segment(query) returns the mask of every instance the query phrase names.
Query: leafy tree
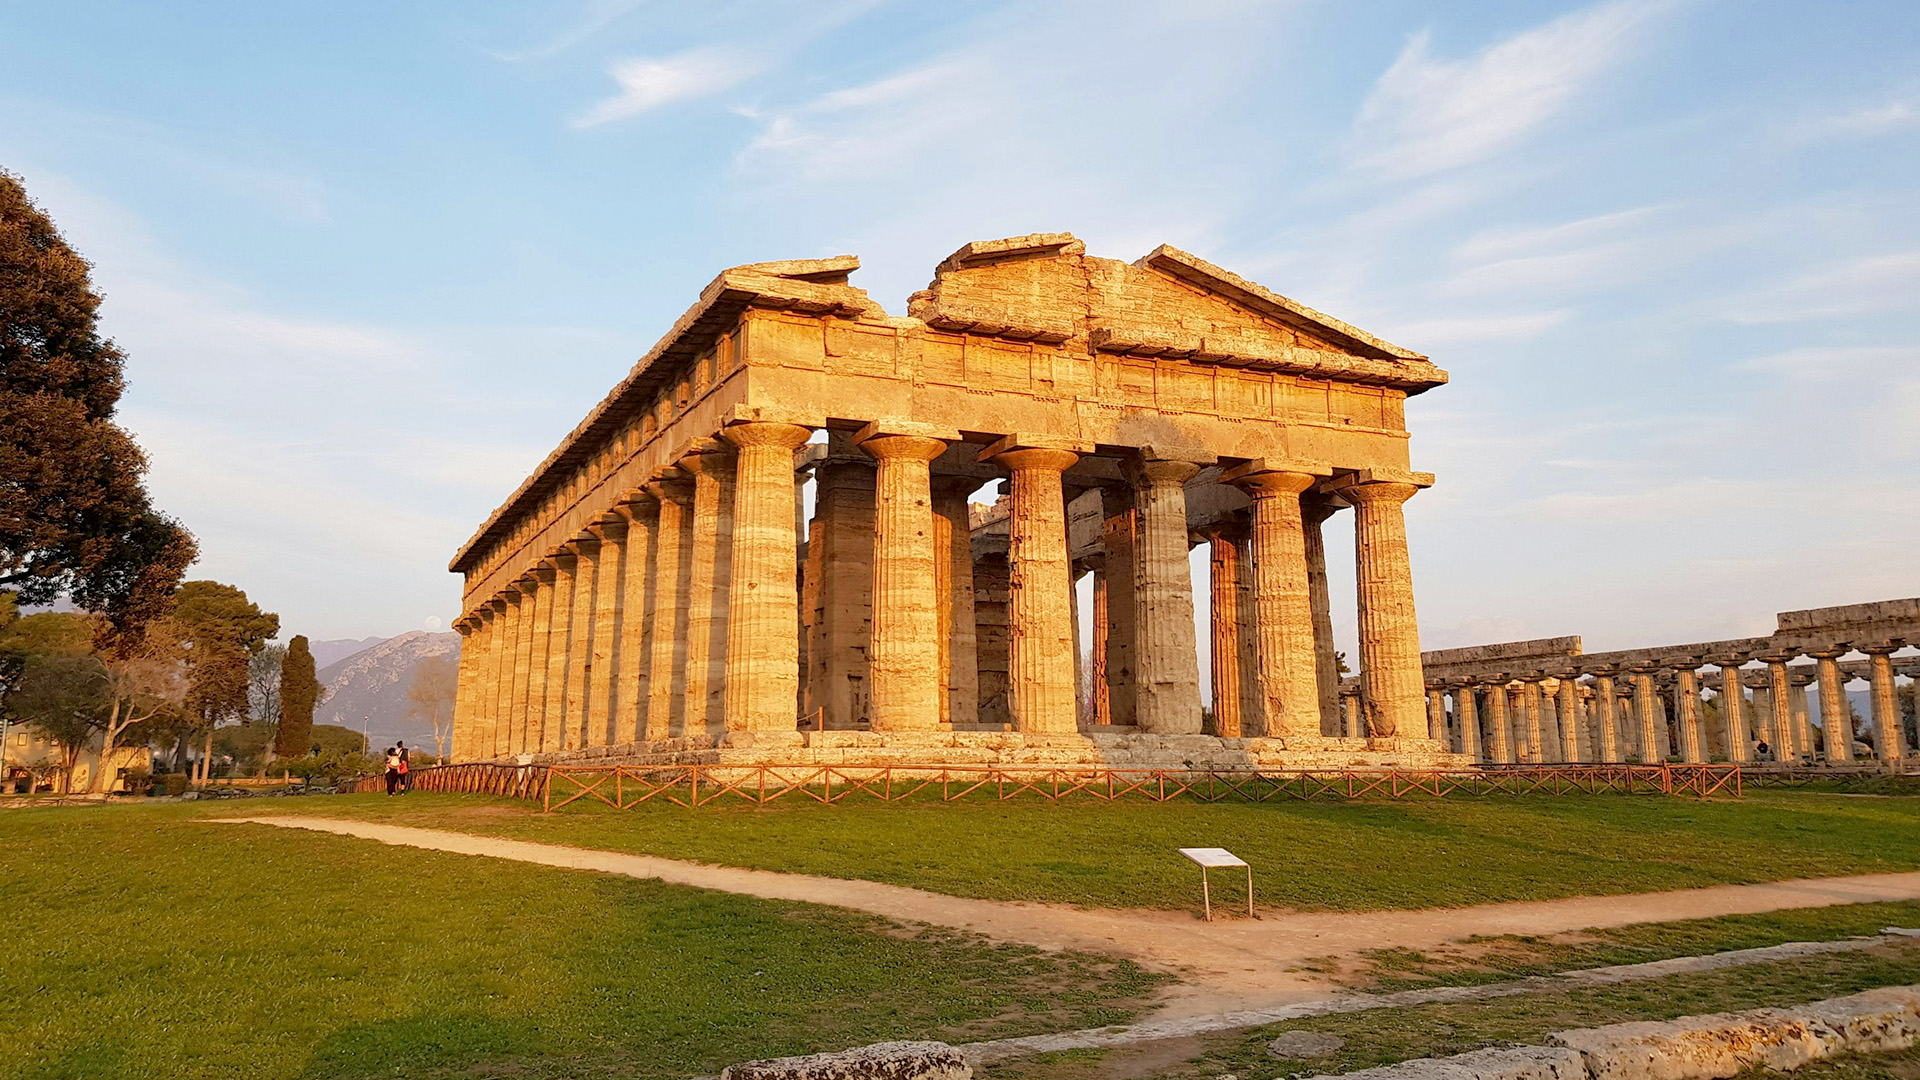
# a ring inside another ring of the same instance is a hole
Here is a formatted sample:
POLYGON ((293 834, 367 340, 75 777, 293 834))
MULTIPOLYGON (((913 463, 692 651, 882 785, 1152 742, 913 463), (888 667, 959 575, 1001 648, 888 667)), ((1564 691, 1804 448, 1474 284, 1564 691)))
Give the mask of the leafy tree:
POLYGON ((190 533, 151 506, 143 484, 146 457, 128 434, 111 420, 124 385, 124 354, 97 331, 98 294, 92 290, 88 263, 67 245, 49 218, 30 201, 18 177, 0 170, 0 587, 18 591, 21 603, 43 603, 65 593, 81 608, 106 614, 111 634, 131 634, 167 610, 179 579, 198 552, 190 533))
POLYGON ((321 687, 316 676, 316 664, 310 650, 308 639, 303 635, 295 635, 286 648, 280 676, 280 698, 281 716, 275 750, 277 758, 286 759, 309 756, 313 745, 313 715, 320 698, 321 687))
POLYGON ((251 721, 265 730, 265 744, 263 748, 268 761, 272 760, 281 710, 280 689, 287 647, 276 643, 269 643, 253 654, 249 661, 248 715, 251 721))
POLYGON ((107 760, 112 748, 122 744, 125 733, 136 725, 144 725, 160 716, 176 714, 184 702, 187 686, 181 633, 164 619, 158 628, 137 636, 102 633, 96 636, 112 642, 97 656, 103 672, 106 706, 97 723, 101 737, 102 767, 93 772, 90 789, 95 794, 105 789, 107 760))
POLYGON ((18 679, 7 693, 9 711, 37 729, 62 749, 62 791, 70 791, 76 761, 93 740, 107 701, 105 673, 98 659, 84 652, 47 651, 27 654, 18 679))
POLYGON ((452 732, 452 720, 457 681, 457 661, 449 655, 427 656, 416 664, 413 679, 408 692, 407 717, 425 719, 431 725, 436 746, 436 758, 446 759, 446 743, 452 732))
POLYGON ((184 703, 193 735, 204 735, 204 747, 198 779, 210 778, 213 730, 224 719, 244 719, 248 705, 249 667, 252 654, 261 649, 279 631, 278 615, 261 611, 240 589, 217 582, 200 580, 183 583, 176 592, 173 617, 168 621, 182 646, 186 679, 184 703))

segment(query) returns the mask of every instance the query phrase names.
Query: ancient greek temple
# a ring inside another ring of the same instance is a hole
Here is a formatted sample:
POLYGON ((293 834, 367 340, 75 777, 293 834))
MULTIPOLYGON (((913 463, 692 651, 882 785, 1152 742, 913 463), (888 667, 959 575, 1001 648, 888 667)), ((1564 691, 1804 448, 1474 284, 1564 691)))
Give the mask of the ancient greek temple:
POLYGON ((755 264, 727 270, 476 532, 450 564, 465 580, 455 757, 465 761, 1201 765, 1464 765, 1473 760, 1429 722, 1402 505, 1433 478, 1411 468, 1403 403, 1447 379, 1430 361, 1169 246, 1131 263, 1090 257, 1070 234, 967 243, 895 317, 848 283, 855 257, 755 264), (1354 514, 1359 644, 1349 727, 1333 647, 1322 522, 1343 510, 1354 514), (1190 550, 1210 548, 1211 717, 1203 714, 1190 550), (1076 582, 1091 573, 1093 650, 1082 655, 1076 582), (969 498, 996 480, 1006 495, 990 509, 969 498))
MULTIPOLYGON (((1912 714, 1902 711, 1896 678, 1907 675, 1920 692, 1920 623, 1920 598, 1781 612, 1770 636, 1584 654, 1579 637, 1560 637, 1424 653, 1431 731, 1474 760, 1494 764, 1727 762, 1759 767, 1901 763, 1913 748, 1912 714), (1863 689, 1867 708, 1855 708, 1850 688, 1863 689)), ((1361 723, 1360 687, 1347 683, 1342 715, 1361 723)))

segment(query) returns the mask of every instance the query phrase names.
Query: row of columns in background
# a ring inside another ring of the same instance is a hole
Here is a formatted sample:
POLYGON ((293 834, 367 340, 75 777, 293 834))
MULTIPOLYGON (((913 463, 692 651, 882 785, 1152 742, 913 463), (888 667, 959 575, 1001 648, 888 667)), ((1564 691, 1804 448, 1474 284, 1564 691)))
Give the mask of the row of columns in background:
MULTIPOLYGON (((1850 647, 1809 654, 1817 661, 1813 673, 1787 667, 1792 656, 1767 656, 1763 685, 1755 686, 1751 703, 1746 694, 1747 670, 1735 660, 1719 664, 1718 686, 1701 678, 1697 667, 1639 667, 1595 673, 1584 683, 1577 677, 1536 677, 1484 682, 1454 682, 1429 688, 1429 726, 1436 736, 1448 738, 1456 750, 1493 763, 1658 762, 1675 757, 1692 764, 1718 759, 1741 763, 1764 759, 1757 746, 1766 743, 1765 760, 1789 761, 1820 756, 1837 764, 1855 760, 1854 737, 1844 685, 1851 680, 1837 662, 1850 647), (1818 683, 1822 728, 1813 730, 1807 705, 1806 687, 1818 683), (1702 689, 1715 691, 1716 723, 1705 723, 1702 689)), ((1877 756, 1888 761, 1905 755, 1891 656, 1898 646, 1867 648, 1871 711, 1867 734, 1877 756)))
MULTIPOLYGON (((703 735, 793 731, 801 711, 797 497, 792 454, 813 432, 795 425, 747 422, 700 446, 457 624, 465 637, 454 742, 463 758, 492 758, 703 735)), ((937 514, 931 465, 950 445, 943 439, 869 424, 854 440, 875 462, 871 607, 867 641, 871 727, 878 731, 936 730, 966 704, 961 597, 964 492, 945 484, 937 514)), ((1251 465, 1227 473, 1253 500, 1245 551, 1252 587, 1247 618, 1214 625, 1234 640, 1218 654, 1253 666, 1253 699, 1267 735, 1319 735, 1328 700, 1330 629, 1321 626, 1301 497, 1327 474, 1251 465)), ((1063 473, 1080 459, 1078 449, 1009 435, 978 454, 1010 473, 1007 701, 1016 731, 1060 736, 1077 731, 1077 649, 1063 473)), ((1131 706, 1142 730, 1178 734, 1201 730, 1184 486, 1198 466, 1178 461, 1131 461, 1133 552, 1108 552, 1106 563, 1131 563, 1135 651, 1131 706)), ((1418 488, 1409 483, 1366 481, 1341 486, 1341 497, 1355 506, 1361 668, 1372 732, 1415 734, 1425 710, 1402 506, 1418 488)), ((1216 665, 1215 678, 1239 686, 1245 676, 1216 665)), ((833 551, 817 537, 808 554, 830 562, 833 551)), ((1241 580, 1237 561, 1222 581, 1241 580)))

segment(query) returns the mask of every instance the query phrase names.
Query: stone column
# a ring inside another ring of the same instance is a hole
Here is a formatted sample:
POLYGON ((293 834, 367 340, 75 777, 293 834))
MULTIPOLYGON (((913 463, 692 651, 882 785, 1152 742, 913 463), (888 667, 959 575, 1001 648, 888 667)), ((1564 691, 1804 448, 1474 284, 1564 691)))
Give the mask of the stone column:
POLYGON ((1138 723, 1143 731, 1164 734, 1197 734, 1201 730, 1198 686, 1197 647, 1190 571, 1184 484, 1200 472, 1197 465, 1179 461, 1129 461, 1126 470, 1134 489, 1138 526, 1135 564, 1138 690, 1138 723))
POLYGON ((1413 483, 1376 481, 1351 484, 1342 490, 1356 507, 1356 575, 1358 584, 1360 673, 1364 706, 1371 733, 1377 736, 1403 736, 1419 730, 1423 681, 1418 633, 1403 512, 1404 503, 1420 489, 1413 483))
POLYGON ((1540 683, 1532 678, 1522 679, 1521 699, 1526 728, 1526 761, 1530 764, 1543 764, 1549 761, 1544 737, 1540 683))
POLYGON ((1824 749, 1828 762, 1851 762, 1852 724, 1845 700, 1844 685, 1837 661, 1846 649, 1830 649, 1810 653, 1817 663, 1824 749))
MULTIPOLYGON (((1250 529, 1243 522, 1237 530, 1236 546, 1240 550, 1237 562, 1237 607, 1240 623, 1237 633, 1239 647, 1240 705, 1243 732, 1263 737, 1271 733, 1265 713, 1261 688, 1258 646, 1257 589, 1251 552, 1250 529)), ((1330 694, 1322 703, 1323 716, 1330 707, 1337 725, 1338 715, 1338 683, 1337 678, 1330 694)))
POLYGON ((452 624, 460 636, 460 644, 453 726, 451 760, 465 761, 473 758, 476 722, 473 707, 478 685, 482 680, 480 669, 497 663, 498 658, 489 647, 486 631, 491 625, 477 616, 464 615, 452 624))
POLYGON ((1235 738, 1248 734, 1241 707, 1241 630, 1240 547, 1227 528, 1217 526, 1208 531, 1211 641, 1210 658, 1211 690, 1216 733, 1222 737, 1235 738))
POLYGON ((1661 764, 1667 759, 1659 729, 1661 718, 1653 679, 1654 669, 1649 667, 1632 668, 1633 703, 1638 735, 1638 756, 1642 765, 1661 764))
POLYGON ((538 713, 544 699, 533 695, 536 675, 544 686, 544 653, 535 653, 537 604, 542 585, 538 572, 519 578, 510 594, 515 611, 510 623, 515 641, 513 665, 512 696, 500 727, 501 738, 494 757, 508 757, 531 751, 527 736, 530 724, 538 725, 538 713), (536 661, 541 665, 536 672, 536 661))
POLYGON ((1111 700, 1107 679, 1107 662, 1110 612, 1108 576, 1103 561, 1094 568, 1091 658, 1093 667, 1092 684, 1095 724, 1102 726, 1112 724, 1111 700))
POLYGON ((1696 670, 1691 667, 1680 667, 1677 672, 1675 723, 1679 733, 1683 760, 1690 764, 1706 763, 1707 757, 1701 735, 1699 715, 1699 690, 1696 670))
POLYGON ((1486 700, 1488 715, 1488 728, 1492 739, 1491 758, 1493 762, 1501 764, 1515 764, 1517 759, 1511 736, 1511 731, 1507 707, 1507 692, 1504 682, 1497 682, 1486 687, 1486 700))
POLYGON ((1427 727, 1428 737, 1445 744, 1448 739, 1445 698, 1445 691, 1438 686, 1427 689, 1427 727))
MULTIPOLYGON (((490 602, 476 608, 469 621, 476 627, 474 638, 491 644, 484 652, 477 650, 474 655, 474 673, 469 698, 469 738, 465 744, 468 757, 475 760, 486 760, 496 756, 495 747, 500 721, 498 709, 500 679, 512 673, 506 665, 508 657, 499 646, 504 637, 504 622, 498 618, 490 602)), ((466 667, 466 655, 463 649, 462 662, 466 667)))
MULTIPOLYGON (((833 431, 828 438, 833 454, 816 468, 815 513, 810 532, 808 562, 813 575, 808 652, 805 711, 810 718, 817 715, 829 730, 852 730, 869 717, 869 676, 868 655, 874 579, 875 502, 877 467, 872 459, 852 445, 849 436, 833 431)), ((978 687, 978 647, 974 675, 978 687)))
POLYGON ((565 549, 550 560, 554 575, 550 590, 552 601, 548 617, 545 694, 539 749, 544 753, 555 753, 567 748, 568 692, 568 663, 571 653, 571 637, 573 628, 576 558, 565 549))
POLYGON ((597 614, 594 609, 600 568, 599 543, 590 539, 582 539, 571 544, 576 557, 568 654, 566 711, 562 734, 563 749, 577 749, 589 745, 591 708, 588 700, 591 681, 592 640, 596 635, 597 614))
POLYGON ((1745 763, 1749 761, 1751 737, 1745 705, 1745 696, 1739 661, 1720 661, 1722 684, 1721 707, 1725 715, 1728 757, 1731 763, 1745 763))
POLYGON ((542 752, 549 726, 554 722, 548 713, 550 659, 553 644, 551 631, 556 597, 555 570, 552 559, 544 559, 535 567, 532 595, 530 658, 527 697, 527 718, 519 743, 511 752, 518 754, 533 754, 542 752))
POLYGON ((1332 627, 1330 591, 1327 577, 1326 556, 1322 524, 1339 509, 1339 504, 1326 495, 1308 492, 1301 495, 1301 509, 1304 547, 1313 632, 1316 679, 1323 734, 1340 734, 1339 695, 1340 677, 1332 627))
POLYGON ((641 492, 632 492, 618 509, 626 521, 624 592, 622 600, 617 666, 612 695, 616 702, 614 743, 645 742, 649 737, 653 627, 657 565, 658 498, 641 492))
POLYGON ((937 580, 937 602, 940 619, 941 664, 945 690, 941 702, 941 722, 946 725, 956 721, 972 724, 978 720, 978 682, 971 533, 968 498, 981 483, 971 476, 935 476, 931 485, 937 580))
MULTIPOLYGON (((479 741, 486 747, 485 759, 503 755, 510 732, 508 728, 513 685, 513 672, 509 654, 497 648, 492 650, 483 678, 481 700, 477 708, 480 736, 479 741)), ((517 599, 517 590, 509 589, 504 596, 497 596, 482 609, 489 627, 489 637, 496 641, 504 640, 515 631, 519 613, 513 600, 517 599)))
POLYGON ((1770 729, 1775 738, 1774 748, 1776 760, 1785 763, 1792 763, 1798 757, 1793 738, 1793 719, 1791 699, 1791 675, 1786 666, 1791 656, 1778 655, 1764 658, 1767 662, 1770 682, 1769 693, 1772 707, 1770 729))
POLYGON ((1598 713, 1600 743, 1596 757, 1602 763, 1620 763, 1623 759, 1619 738, 1618 693, 1611 668, 1595 671, 1595 689, 1594 706, 1598 713))
MULTIPOLYGON (((793 510, 794 451, 812 437, 809 427, 751 421, 723 429, 722 437, 736 448, 727 576, 713 578, 716 591, 724 580, 727 592, 725 644, 720 667, 724 729, 733 741, 748 733, 795 733, 799 702, 799 618, 796 558, 798 547, 793 510)), ((718 470, 704 468, 698 475, 718 476, 718 470)))
POLYGON ((1012 500, 1009 535, 1010 593, 1009 603, 1010 661, 1008 697, 1016 728, 1024 734, 1060 736, 1077 734, 1075 688, 1071 685, 1075 631, 1071 625, 1066 593, 1069 561, 1061 473, 1079 459, 1077 453, 1068 450, 1026 446, 1005 438, 982 453, 1012 471, 1012 500))
POLYGON ((588 528, 598 542, 594 589, 590 601, 592 609, 592 635, 586 665, 585 746, 606 746, 623 741, 616 731, 616 710, 626 708, 625 703, 615 701, 616 681, 624 606, 627 530, 623 519, 613 516, 588 528))
POLYGON ((695 718, 690 725, 685 709, 690 607, 693 485, 675 473, 649 484, 645 490, 658 500, 652 648, 649 661, 648 741, 687 736, 703 729, 704 718, 695 718))
POLYGON ((1129 726, 1137 724, 1137 606, 1135 572, 1137 519, 1131 490, 1102 488, 1103 540, 1108 619, 1104 665, 1107 683, 1108 710, 1111 724, 1129 726))
POLYGON ((947 447, 944 440, 916 435, 881 434, 870 424, 859 445, 877 459, 871 636, 869 650, 871 727, 876 731, 931 731, 939 728, 941 688, 939 598, 936 581, 930 465, 947 447))
POLYGON ((1792 697, 1795 726, 1796 747, 1803 756, 1811 759, 1815 751, 1815 742, 1811 719, 1811 709, 1809 701, 1809 691, 1816 681, 1814 673, 1793 672, 1793 689, 1792 697))
POLYGON ((1357 684, 1350 689, 1343 686, 1339 697, 1342 721, 1342 738, 1366 738, 1365 720, 1363 713, 1361 698, 1357 684))
POLYGON ((1461 751, 1476 762, 1483 760, 1482 740, 1475 699, 1475 689, 1471 683, 1456 684, 1454 691, 1454 704, 1456 720, 1461 732, 1461 751))
MULTIPOLYGON (((1252 558, 1255 583, 1255 609, 1261 709, 1267 736, 1309 741, 1324 731, 1304 521, 1300 496, 1319 480, 1309 472, 1241 467, 1222 473, 1222 480, 1237 485, 1252 498, 1252 558)), ((1359 711, 1349 713, 1350 723, 1366 712, 1364 703, 1359 711)))
MULTIPOLYGON (((1876 736, 1876 750, 1883 764, 1903 761, 1905 754, 1903 734, 1895 680, 1890 658, 1897 645, 1872 644, 1860 646, 1860 650, 1869 656, 1869 673, 1871 709, 1876 736)), ((1920 693, 1920 681, 1916 681, 1916 693, 1920 693)))
POLYGON ((1562 761, 1569 763, 1577 763, 1592 759, 1591 751, 1583 753, 1580 736, 1583 726, 1580 714, 1580 693, 1577 677, 1571 674, 1560 677, 1558 693, 1559 717, 1562 741, 1562 761))
POLYGON ((735 464, 732 446, 709 440, 678 464, 694 476, 694 496, 690 530, 692 534, 688 602, 688 623, 685 698, 686 731, 690 735, 705 733, 718 739, 724 730, 727 629, 729 618, 735 464))

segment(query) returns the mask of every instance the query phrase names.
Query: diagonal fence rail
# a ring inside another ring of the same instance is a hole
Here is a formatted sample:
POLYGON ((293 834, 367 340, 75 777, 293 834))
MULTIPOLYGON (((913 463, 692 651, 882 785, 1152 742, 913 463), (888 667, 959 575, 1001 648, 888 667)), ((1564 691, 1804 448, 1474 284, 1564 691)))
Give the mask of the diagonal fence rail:
MULTIPOLYGON (((755 765, 591 766, 464 764, 422 769, 411 774, 414 790, 496 795, 539 801, 548 812, 582 801, 626 810, 652 801, 694 808, 726 802, 762 805, 782 801, 831 805, 870 799, 891 802, 920 798, 943 801, 1089 798, 1097 801, 1190 799, 1200 802, 1436 798, 1452 795, 1633 794, 1739 797, 1744 791, 1743 769, 1729 765, 1520 765, 1445 771, 1381 768, 1327 769, 1151 769, 962 765, 755 765)), ((384 780, 376 775, 347 786, 361 792, 383 790, 384 780)))

